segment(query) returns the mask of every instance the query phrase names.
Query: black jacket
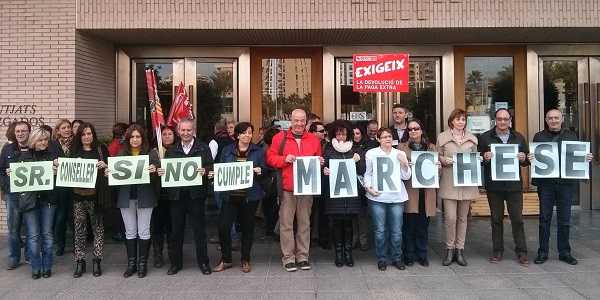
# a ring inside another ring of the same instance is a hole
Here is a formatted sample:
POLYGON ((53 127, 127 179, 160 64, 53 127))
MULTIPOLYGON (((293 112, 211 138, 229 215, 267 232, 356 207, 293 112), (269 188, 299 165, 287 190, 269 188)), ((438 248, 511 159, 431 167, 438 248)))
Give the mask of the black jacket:
MULTIPOLYGON (((546 129, 539 132, 534 135, 533 142, 556 142, 558 145, 558 152, 561 153, 561 141, 578 141, 577 135, 573 132, 567 129, 562 128, 559 132, 552 132, 546 129)), ((578 179, 549 178, 532 178, 532 184, 537 186, 546 185, 575 185, 578 181, 578 179)), ((560 160, 562 155, 559 155, 559 162, 562 163, 560 160)))
MULTIPOLYGON (((337 198, 331 198, 327 197, 325 201, 325 213, 335 215, 350 215, 359 214, 362 210, 362 203, 360 197, 360 191, 359 196, 355 197, 337 198)), ((345 153, 339 152, 333 147, 331 143, 328 143, 325 148, 323 156, 325 160, 325 166, 329 167, 329 159, 351 159, 355 153, 359 155, 361 159, 356 164, 356 169, 357 175, 364 175, 366 167, 365 162, 365 153, 357 144, 353 144, 352 149, 345 153)), ((329 183, 329 176, 323 176, 328 181, 329 183)), ((357 187, 359 187, 361 183, 357 182, 357 187)), ((327 194, 329 194, 329 187, 327 187, 327 194)))
MULTIPOLYGON (((484 178, 486 190, 491 192, 510 191, 522 191, 522 185, 521 181, 492 181, 491 174, 491 161, 484 161, 484 178)), ((490 151, 490 144, 503 144, 502 140, 497 136, 496 127, 494 127, 480 135, 478 139, 478 150, 481 154, 483 156, 485 152, 490 151)), ((511 129, 510 130, 507 144, 518 144, 518 152, 529 153, 529 149, 525 139, 521 134, 511 129)), ((528 166, 530 162, 526 159, 519 164, 522 166, 528 166)), ((520 172, 520 178, 522 178, 521 169, 520 172)))
POLYGON ((408 125, 405 129, 403 133, 402 137, 400 137, 398 136, 398 132, 394 126, 395 125, 391 125, 390 128, 392 132, 392 139, 399 142, 398 143, 398 144, 403 143, 407 141, 409 137, 408 132, 408 125))
MULTIPOLYGON (((18 151, 16 146, 12 148, 16 150, 15 151, 7 163, 7 167, 11 163, 22 162, 45 161, 52 161, 57 158, 56 153, 49 149, 41 151, 34 151, 30 149, 27 151, 18 151)), ((37 191, 38 198, 39 204, 44 204, 48 203, 52 204, 56 204, 57 199, 56 194, 53 190, 37 191)), ((5 176, 8 184, 7 191, 9 191, 10 187, 10 181, 9 176, 5 176)), ((3 170, 5 174, 6 167, 3 170)))
MULTIPOLYGON (((150 175, 150 183, 148 184, 124 185, 116 187, 117 191, 117 208, 130 208, 130 197, 131 189, 133 188, 137 189, 136 193, 138 202, 138 208, 151 208, 156 206, 157 204, 160 193, 160 180, 156 174, 156 173, 150 175)), ((146 154, 149 155, 149 165, 155 165, 157 168, 160 167, 160 163, 158 154, 156 150, 152 149, 149 153, 140 153, 140 155, 146 154)), ((130 151, 125 150, 122 154, 123 156, 131 155, 130 151)))
POLYGON ((181 187, 174 187, 168 188, 169 198, 172 201, 178 201, 180 198, 180 191, 189 191, 191 199, 205 199, 208 192, 208 182, 207 177, 208 171, 212 170, 213 162, 211 151, 207 144, 200 141, 199 139, 195 138, 192 146, 188 154, 185 153, 180 142, 168 149, 165 154, 165 158, 178 158, 197 157, 201 157, 202 163, 202 167, 206 169, 206 171, 202 181, 203 184, 199 186, 181 187))

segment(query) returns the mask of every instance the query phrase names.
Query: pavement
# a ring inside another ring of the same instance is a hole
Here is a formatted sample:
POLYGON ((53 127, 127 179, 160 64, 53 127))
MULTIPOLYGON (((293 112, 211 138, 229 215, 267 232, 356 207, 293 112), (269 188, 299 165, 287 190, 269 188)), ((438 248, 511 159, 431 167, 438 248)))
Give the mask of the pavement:
MULTIPOLYGON (((202 275, 196 266, 189 237, 184 247, 184 269, 176 276, 166 276, 167 266, 160 269, 150 267, 147 278, 130 277, 126 279, 122 277, 126 262, 124 245, 112 242, 106 245, 103 263, 104 274, 96 279, 89 270, 81 279, 72 278, 73 265, 70 253, 56 259, 52 278, 32 281, 30 267, 24 264, 14 271, 0 270, 0 299, 259 299, 477 299, 600 299, 600 211, 574 210, 571 234, 573 254, 580 262, 574 267, 558 261, 556 250, 556 228, 553 229, 550 260, 541 266, 533 264, 537 246, 538 221, 536 217, 526 217, 525 225, 531 263, 529 267, 521 267, 515 259, 509 221, 505 220, 505 259, 498 264, 490 264, 487 260, 491 250, 491 232, 489 219, 481 217, 470 218, 466 248, 467 268, 454 264, 447 268, 441 265, 443 223, 440 216, 433 218, 430 227, 430 267, 413 266, 401 271, 391 268, 384 272, 378 271, 372 250, 367 252, 355 251, 356 266, 339 268, 333 265, 333 252, 316 247, 311 248, 312 270, 286 273, 281 266, 279 244, 262 236, 261 225, 257 226, 257 237, 253 250, 252 273, 244 274, 239 269, 239 252, 234 252, 234 268, 208 276, 202 275)), ((211 264, 216 264, 219 256, 215 245, 209 245, 211 264)), ((0 251, 7 254, 6 237, 1 237, 0 251)), ((213 236, 216 230, 212 225, 208 230, 213 236)))

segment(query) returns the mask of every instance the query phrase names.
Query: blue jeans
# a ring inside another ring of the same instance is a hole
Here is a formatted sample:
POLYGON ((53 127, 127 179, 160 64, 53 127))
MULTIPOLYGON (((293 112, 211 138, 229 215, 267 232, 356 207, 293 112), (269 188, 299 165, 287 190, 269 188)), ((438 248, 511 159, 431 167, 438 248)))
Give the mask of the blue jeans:
POLYGON ((45 203, 34 209, 23 213, 23 217, 27 228, 27 248, 29 252, 32 270, 33 272, 46 271, 50 271, 53 263, 53 257, 54 235, 53 237, 54 218, 56 206, 45 203))
POLYGON ((23 215, 18 209, 18 200, 16 194, 6 193, 3 195, 3 199, 5 199, 7 212, 8 237, 9 251, 8 260, 9 258, 9 265, 16 265, 20 263, 21 253, 21 249, 22 243, 20 235, 21 227, 23 219, 23 215))
POLYGON ((575 196, 577 184, 548 184, 538 186, 538 194, 540 203, 539 228, 539 245, 538 254, 547 255, 549 251, 549 245, 551 222, 555 204, 557 209, 557 242, 558 252, 560 256, 570 254, 571 250, 569 241, 570 229, 571 207, 574 194, 575 196))
POLYGON ((400 261, 402 252, 402 230, 404 203, 385 203, 373 201, 370 200, 369 203, 373 224, 375 244, 375 250, 378 261, 386 261, 388 257, 391 262, 400 261))

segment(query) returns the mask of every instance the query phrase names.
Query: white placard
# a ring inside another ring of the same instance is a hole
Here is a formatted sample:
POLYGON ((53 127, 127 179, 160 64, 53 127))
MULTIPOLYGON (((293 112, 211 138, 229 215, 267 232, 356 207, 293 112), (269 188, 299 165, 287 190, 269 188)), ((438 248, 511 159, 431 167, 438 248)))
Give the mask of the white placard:
POLYGON ((251 188, 253 184, 253 161, 247 161, 245 162, 220 163, 214 164, 214 191, 227 191, 251 188))
POLYGON ((561 178, 570 179, 589 179, 589 162, 587 161, 585 156, 590 152, 590 142, 568 141, 562 141, 561 146, 561 178))
POLYGON ((401 176, 401 166, 398 158, 393 155, 378 155, 373 158, 373 186, 376 191, 381 192, 397 192, 401 190, 402 183, 401 176))
POLYGON ((453 154, 453 182, 454 186, 482 186, 482 175, 481 166, 480 162, 478 158, 480 154, 477 152, 461 152, 453 154))
POLYGON ((329 176, 330 198, 358 197, 358 193, 356 167, 356 162, 352 159, 330 159, 329 162, 330 175, 329 176))
POLYGON ((491 120, 489 115, 468 115, 467 118, 467 130, 474 134, 480 134, 485 132, 489 130, 491 125, 491 120))
POLYGON ((413 188, 439 188, 439 177, 438 168, 436 164, 438 160, 438 153, 431 151, 411 151, 412 173, 412 177, 411 182, 413 188))
POLYGON ((293 164, 294 195, 321 195, 321 175, 320 160, 318 156, 304 156, 302 157, 297 157, 293 164))
POLYGON ((149 155, 138 155, 136 156, 126 156, 108 157, 108 168, 110 172, 108 176, 108 180, 109 186, 125 185, 146 184, 150 183, 149 164, 149 155))
POLYGON ((185 158, 170 158, 161 160, 161 167, 165 169, 165 174, 161 178, 161 186, 164 187, 197 186, 202 185, 202 177, 198 171, 198 170, 202 165, 202 161, 201 157, 187 157, 185 158))
POLYGON ((531 163, 530 169, 532 178, 559 178, 560 176, 559 156, 558 145, 556 142, 532 142, 530 145, 530 150, 532 154, 534 154, 535 158, 531 163))
POLYGON ((25 162, 11 163, 9 164, 10 172, 10 192, 13 193, 37 191, 52 190, 54 186, 53 161, 35 161, 33 162, 25 162))
POLYGON ((97 166, 98 160, 94 159, 70 158, 58 157, 58 166, 56 180, 56 186, 66 187, 89 188, 95 188, 97 177, 97 166))
POLYGON ((518 148, 518 144, 490 144, 490 151, 492 152, 491 167, 491 176, 494 181, 519 181, 519 173, 518 148))

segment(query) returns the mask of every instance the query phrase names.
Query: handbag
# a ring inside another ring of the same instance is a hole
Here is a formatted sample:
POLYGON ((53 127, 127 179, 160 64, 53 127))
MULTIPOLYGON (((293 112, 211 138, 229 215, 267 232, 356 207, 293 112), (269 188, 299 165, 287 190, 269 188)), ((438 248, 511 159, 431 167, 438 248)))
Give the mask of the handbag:
POLYGON ((36 208, 38 203, 38 193, 36 192, 20 192, 22 193, 17 193, 18 205, 18 211, 22 213, 25 212, 29 211, 36 208))

